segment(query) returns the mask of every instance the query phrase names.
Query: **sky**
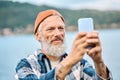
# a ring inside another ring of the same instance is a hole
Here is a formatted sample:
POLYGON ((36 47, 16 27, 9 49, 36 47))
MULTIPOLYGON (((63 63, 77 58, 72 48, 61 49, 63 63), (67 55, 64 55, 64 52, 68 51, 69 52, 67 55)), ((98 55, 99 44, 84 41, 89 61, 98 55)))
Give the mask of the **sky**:
POLYGON ((79 9, 86 9, 84 8, 88 9, 92 9, 105 10, 120 10, 120 0, 10 0, 8 1, 18 2, 25 3, 23 2, 31 3, 37 5, 47 5, 56 7, 63 8, 76 9, 74 10, 79 9))

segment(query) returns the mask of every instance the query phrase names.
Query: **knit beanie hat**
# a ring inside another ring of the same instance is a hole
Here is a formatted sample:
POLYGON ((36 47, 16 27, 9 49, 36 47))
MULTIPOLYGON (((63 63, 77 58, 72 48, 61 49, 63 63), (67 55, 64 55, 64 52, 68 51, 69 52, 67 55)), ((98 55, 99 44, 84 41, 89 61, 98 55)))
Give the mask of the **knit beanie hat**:
POLYGON ((62 16, 58 11, 50 9, 51 10, 46 10, 38 13, 37 17, 36 18, 34 29, 34 33, 35 35, 41 22, 43 21, 50 16, 55 15, 56 15, 60 16, 63 22, 64 22, 64 18, 62 16))

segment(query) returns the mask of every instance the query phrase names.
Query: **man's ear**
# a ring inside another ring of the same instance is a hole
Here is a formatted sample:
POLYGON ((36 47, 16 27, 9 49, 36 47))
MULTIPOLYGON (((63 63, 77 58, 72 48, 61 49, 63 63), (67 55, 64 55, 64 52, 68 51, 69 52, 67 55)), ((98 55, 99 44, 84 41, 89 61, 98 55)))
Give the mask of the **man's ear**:
POLYGON ((35 36, 38 41, 41 41, 41 35, 40 37, 39 33, 36 32, 35 36))

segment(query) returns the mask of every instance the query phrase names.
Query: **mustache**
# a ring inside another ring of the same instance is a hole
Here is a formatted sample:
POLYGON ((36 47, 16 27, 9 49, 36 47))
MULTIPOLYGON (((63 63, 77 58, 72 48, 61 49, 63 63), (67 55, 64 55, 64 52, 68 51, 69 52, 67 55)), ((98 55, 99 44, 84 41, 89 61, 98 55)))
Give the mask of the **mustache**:
POLYGON ((50 41, 52 42, 57 40, 61 40, 63 42, 64 41, 62 37, 58 36, 57 36, 50 41))

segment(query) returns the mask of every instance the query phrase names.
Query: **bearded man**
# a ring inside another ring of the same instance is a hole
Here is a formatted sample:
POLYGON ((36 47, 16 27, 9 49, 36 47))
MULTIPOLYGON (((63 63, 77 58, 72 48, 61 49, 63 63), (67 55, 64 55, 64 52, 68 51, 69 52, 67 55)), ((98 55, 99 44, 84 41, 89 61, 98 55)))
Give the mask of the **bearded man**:
POLYGON ((23 80, 112 80, 111 72, 109 70, 106 66, 102 57, 102 50, 99 37, 97 31, 93 31, 88 33, 86 32, 79 32, 76 37, 73 43, 71 51, 67 54, 65 51, 66 47, 65 42, 65 22, 63 17, 58 11, 54 10, 46 10, 41 12, 40 12, 37 17, 35 22, 34 33, 36 40, 38 40, 41 44, 41 49, 36 50, 34 54, 31 55, 26 58, 22 59, 18 64, 16 68, 16 76, 15 74, 16 79, 23 80), (88 60, 83 59, 84 54, 86 54, 90 56, 94 63, 95 67, 95 69, 86 61, 88 60), (96 45, 92 48, 90 49, 86 48, 91 45, 92 44, 96 45))

